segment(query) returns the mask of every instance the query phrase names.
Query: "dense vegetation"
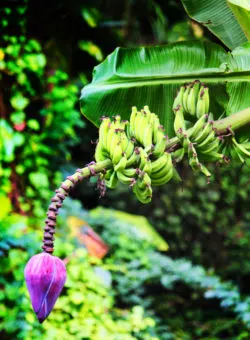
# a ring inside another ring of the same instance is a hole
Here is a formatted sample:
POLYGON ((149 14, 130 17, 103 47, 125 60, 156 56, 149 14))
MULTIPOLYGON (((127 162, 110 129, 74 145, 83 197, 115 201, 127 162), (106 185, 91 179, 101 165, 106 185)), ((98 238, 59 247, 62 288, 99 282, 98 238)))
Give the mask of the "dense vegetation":
MULTIPOLYGON (((156 190, 150 205, 141 205, 127 188, 121 185, 114 191, 108 191, 105 197, 100 200, 95 179, 83 182, 74 190, 61 211, 57 229, 56 254, 67 263, 68 280, 52 314, 43 325, 39 325, 31 308, 23 275, 24 267, 29 257, 40 251, 43 222, 49 199, 64 177, 93 159, 97 129, 80 114, 79 101, 81 87, 91 80, 92 69, 119 45, 127 47, 149 44, 158 44, 189 40, 214 41, 222 45, 209 31, 187 17, 181 3, 173 1, 150 0, 145 7, 145 1, 82 1, 30 2, 24 1, 8 1, 0 10, 0 136, 0 302, 0 339, 79 339, 108 340, 227 339, 246 339, 250 338, 249 239, 250 214, 248 197, 250 193, 248 164, 231 163, 225 167, 210 165, 215 177, 209 185, 203 176, 193 174, 184 161, 178 169, 183 179, 182 184, 171 183, 156 190), (108 253, 101 259, 86 246, 82 226, 91 226, 109 247, 108 253)), ((219 104, 224 105, 224 97, 219 104)))

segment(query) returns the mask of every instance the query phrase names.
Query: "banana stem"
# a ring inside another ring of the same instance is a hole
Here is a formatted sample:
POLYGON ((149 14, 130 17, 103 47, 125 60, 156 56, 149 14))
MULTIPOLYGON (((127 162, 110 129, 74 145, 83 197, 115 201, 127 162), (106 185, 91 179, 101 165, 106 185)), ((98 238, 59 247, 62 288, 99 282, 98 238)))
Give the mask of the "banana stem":
MULTIPOLYGON (((216 135, 221 135, 227 132, 228 132, 228 128, 229 128, 234 131, 243 127, 250 124, 250 107, 243 110, 229 116, 220 120, 215 121, 214 124, 216 135)), ((176 137, 174 137, 167 141, 166 148, 168 150, 175 150, 179 148, 180 147, 179 143, 179 139, 176 137)), ((192 128, 191 128, 186 131, 188 135, 191 133, 192 128)))
POLYGON ((46 252, 52 254, 54 250, 54 236, 55 232, 56 220, 58 213, 59 208, 61 207, 64 200, 69 193, 70 190, 77 184, 84 179, 89 177, 94 176, 99 173, 111 168, 112 166, 112 162, 109 158, 101 162, 90 164, 82 169, 78 169, 72 176, 68 176, 66 180, 62 182, 59 188, 55 192, 57 193, 51 198, 51 203, 48 208, 47 213, 47 218, 45 221, 44 233, 43 240, 43 244, 42 249, 46 252))
POLYGON ((250 107, 243 110, 229 116, 225 118, 214 122, 214 126, 217 130, 216 134, 218 135, 226 133, 229 126, 233 131, 243 127, 246 125, 250 124, 250 107))

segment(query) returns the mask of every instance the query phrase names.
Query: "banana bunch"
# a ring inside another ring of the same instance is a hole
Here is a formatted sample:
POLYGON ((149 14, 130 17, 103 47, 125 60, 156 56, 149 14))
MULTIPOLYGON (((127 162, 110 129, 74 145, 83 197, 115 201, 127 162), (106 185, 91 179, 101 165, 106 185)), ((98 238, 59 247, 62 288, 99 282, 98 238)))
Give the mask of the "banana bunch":
POLYGON ((250 144, 249 140, 246 140, 242 142, 241 143, 236 140, 235 136, 230 137, 232 138, 228 138, 226 139, 222 138, 222 141, 220 149, 221 151, 226 157, 231 158, 235 161, 239 161, 243 164, 246 160, 246 159, 250 157, 250 144))
POLYGON ((202 84, 199 80, 195 80, 195 81, 181 87, 175 99, 173 104, 173 108, 174 112, 177 110, 183 113, 184 117, 188 115, 191 116, 195 116, 199 118, 205 114, 208 114, 209 110, 209 91, 208 87, 202 84))
POLYGON ((199 118, 192 128, 191 132, 189 136, 190 141, 195 145, 195 149, 201 160, 206 161, 211 161, 211 162, 219 160, 223 158, 223 155, 219 152, 220 148, 220 139, 215 135, 215 131, 213 125, 212 114, 208 115, 206 114, 199 118))
POLYGON ((219 153, 220 141, 218 137, 216 137, 213 125, 212 114, 208 115, 209 107, 209 89, 197 80, 196 81, 181 87, 173 103, 173 111, 175 115, 174 126, 175 132, 183 148, 174 152, 175 161, 180 161, 186 153, 189 159, 189 163, 194 171, 201 171, 207 176, 211 175, 205 165, 200 162, 203 161, 215 161, 223 159, 223 155, 219 153), (198 119, 191 129, 191 132, 187 132, 186 128, 188 121, 193 120, 192 116, 198 119))
POLYGON ((126 167, 133 164, 136 160, 136 156, 134 152, 134 145, 131 140, 127 137, 126 130, 127 121, 121 121, 121 117, 117 114, 112 122, 109 117, 103 117, 99 130, 99 140, 95 152, 95 158, 97 162, 102 161, 108 158, 112 160, 113 165, 113 169, 107 171, 104 177, 106 184, 109 188, 113 188, 117 185, 118 179, 125 183, 133 183, 133 177, 130 171, 127 177, 126 167))
POLYGON ((130 186, 140 202, 147 203, 151 201, 152 195, 152 185, 158 186, 166 183, 175 175, 174 171, 171 154, 165 152, 167 142, 167 138, 156 114, 150 112, 147 105, 139 112, 136 107, 133 107, 129 122, 121 120, 121 116, 115 116, 113 120, 104 116, 99 129, 99 140, 95 152, 95 158, 97 162, 110 158, 113 164, 113 168, 102 174, 102 179, 105 179, 106 184, 109 188, 113 188, 117 185, 118 181, 130 186))

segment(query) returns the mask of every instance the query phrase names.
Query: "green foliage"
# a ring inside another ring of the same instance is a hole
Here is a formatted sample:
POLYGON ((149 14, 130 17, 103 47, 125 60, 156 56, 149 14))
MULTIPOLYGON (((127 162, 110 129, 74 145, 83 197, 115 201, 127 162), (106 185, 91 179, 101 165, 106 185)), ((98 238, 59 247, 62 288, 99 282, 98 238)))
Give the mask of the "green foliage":
POLYGON ((78 98, 78 87, 71 81, 66 73, 60 70, 45 70, 47 61, 41 45, 37 40, 26 37, 25 32, 25 27, 23 23, 22 27, 23 35, 3 35, 0 44, 0 76, 2 81, 6 83, 11 90, 3 90, 0 97, 1 112, 0 127, 1 131, 0 152, 0 193, 9 195, 14 206, 14 210, 23 213, 33 210, 33 214, 39 216, 43 215, 42 203, 48 200, 51 194, 51 183, 54 187, 60 183, 61 175, 57 170, 58 166, 71 158, 69 148, 79 143, 79 138, 76 133, 76 128, 81 128, 85 125, 80 119, 79 111, 75 109, 78 98), (56 154, 58 158, 57 162, 53 162, 56 154), (41 201, 33 199, 39 197, 41 201))
POLYGON ((208 2, 204 0, 181 0, 186 10, 190 17, 197 21, 206 27, 222 41, 225 45, 231 49, 239 46, 248 40, 244 30, 241 26, 240 21, 237 20, 232 12, 229 7, 226 0, 217 1, 215 0, 211 0, 208 2), (223 15, 224 20, 220 20, 223 15))
POLYGON ((182 42, 171 45, 151 47, 140 47, 132 49, 117 48, 106 60, 95 68, 92 82, 83 88, 81 98, 82 113, 92 122, 98 126, 103 115, 111 117, 117 114, 121 115, 122 119, 129 119, 129 108, 135 105, 139 107, 149 106, 152 111, 158 115, 169 137, 174 136, 173 127, 174 116, 172 109, 174 98, 179 87, 184 84, 198 79, 209 86, 211 99, 210 110, 216 120, 224 114, 229 115, 250 106, 249 90, 250 84, 247 78, 241 79, 248 74, 250 66, 249 61, 250 52, 248 43, 241 48, 236 48, 230 55, 218 45, 201 42, 182 42), (234 76, 241 72, 240 78, 234 76))
MULTIPOLYGON (((24 266, 30 256, 38 251, 37 235, 30 233, 26 236, 28 220, 16 214, 11 218, 6 217, 1 221, 0 260, 0 270, 1 276, 0 283, 2 290, 0 297, 1 302, 0 315, 0 329, 4 337, 9 335, 18 339, 32 339, 36 338, 45 339, 58 339, 58 335, 62 339, 94 339, 98 340, 107 339, 124 339, 131 340, 136 339, 157 340, 154 320, 145 314, 144 308, 135 305, 130 309, 122 309, 115 307, 115 299, 110 284, 105 283, 105 276, 110 275, 104 263, 88 256, 85 249, 79 248, 75 249, 70 242, 57 242, 57 254, 66 260, 68 276, 65 289, 48 321, 43 326, 39 325, 31 308, 23 277, 24 266)), ((31 224, 28 228, 29 232, 31 224)))
POLYGON ((245 0, 227 0, 227 2, 232 11, 237 19, 237 20, 246 36, 248 39, 249 42, 250 40, 250 5, 249 1, 245 0))

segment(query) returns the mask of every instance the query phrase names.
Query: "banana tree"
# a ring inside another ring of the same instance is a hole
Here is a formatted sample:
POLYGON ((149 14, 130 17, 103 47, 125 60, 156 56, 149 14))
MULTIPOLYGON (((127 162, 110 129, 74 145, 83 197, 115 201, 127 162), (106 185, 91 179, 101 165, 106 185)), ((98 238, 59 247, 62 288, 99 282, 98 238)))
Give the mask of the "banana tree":
POLYGON ((151 202, 154 186, 166 184, 170 179, 181 181, 175 166, 184 156, 188 158, 191 168, 195 171, 200 171, 210 178, 211 174, 206 166, 206 162, 218 162, 226 165, 230 160, 244 162, 250 155, 249 129, 250 119, 250 46, 249 40, 250 23, 247 19, 249 12, 247 1, 239 0, 218 1, 182 0, 184 7, 190 16, 205 26, 220 39, 224 46, 209 42, 182 42, 164 46, 140 47, 131 49, 117 48, 105 61, 95 68, 92 82, 82 89, 81 108, 83 114, 99 128, 99 138, 95 153, 95 160, 65 180, 52 198, 45 223, 43 245, 44 254, 37 255, 28 262, 25 274, 34 309, 41 323, 50 313, 66 279, 65 269, 59 259, 53 258, 55 228, 58 211, 69 192, 78 182, 91 176, 98 176, 98 185, 101 195, 105 194, 106 186, 114 188, 119 181, 131 188, 141 203, 151 202), (40 272, 37 268, 44 268, 40 272))

